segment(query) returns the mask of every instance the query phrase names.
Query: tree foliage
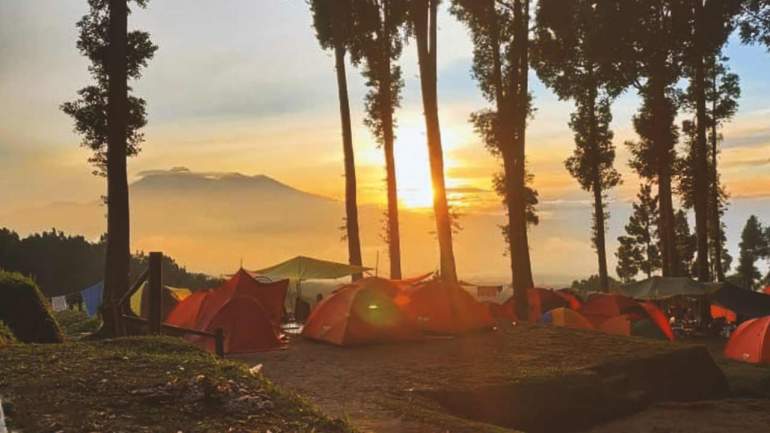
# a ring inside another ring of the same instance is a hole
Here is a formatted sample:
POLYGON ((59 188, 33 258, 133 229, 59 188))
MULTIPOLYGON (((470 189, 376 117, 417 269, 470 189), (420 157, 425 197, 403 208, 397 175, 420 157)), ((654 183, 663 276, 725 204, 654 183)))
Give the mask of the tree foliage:
MULTIPOLYGON (((107 66, 109 51, 109 0, 88 0, 90 11, 76 24, 80 31, 77 48, 91 63, 88 69, 95 83, 87 86, 78 91, 78 99, 62 104, 60 109, 74 119, 75 123, 74 131, 82 136, 82 145, 92 150, 93 154, 88 160, 95 165, 95 174, 106 175, 108 125, 107 118, 108 81, 107 66)), ((143 69, 153 57, 158 47, 151 42, 149 33, 138 30, 128 32, 127 73, 129 79, 139 79, 143 69)), ((145 99, 130 95, 128 99, 127 140, 127 156, 137 155, 144 139, 141 129, 147 124, 145 99)), ((139 7, 145 7, 148 0, 134 0, 139 7)))
POLYGON ((640 190, 637 196, 637 201, 633 203, 633 211, 625 228, 626 234, 618 238, 620 245, 616 255, 618 259, 617 274, 622 280, 627 281, 634 279, 639 272, 648 277, 661 268, 661 257, 658 242, 658 226, 659 222, 658 209, 658 198, 652 195, 652 186, 648 183, 640 185, 640 190))
POLYGON ((760 43, 765 45, 770 52, 770 0, 744 0, 743 3, 742 13, 740 19, 740 35, 744 43, 760 43))
MULTIPOLYGON (((68 235, 55 229, 22 237, 12 230, 0 227, 0 267, 9 271, 14 271, 33 278, 45 295, 51 297, 75 292, 104 279, 105 237, 96 242, 89 241, 82 236, 68 235)), ((162 264, 164 283, 171 286, 198 289, 216 287, 221 280, 204 274, 188 272, 185 267, 179 265, 170 257, 165 256, 162 264)), ((148 266, 148 258, 144 253, 138 252, 131 258, 131 279, 137 278, 148 266)))
POLYGON ((750 289, 754 289, 762 276, 756 265, 757 261, 770 256, 770 240, 768 240, 768 234, 770 231, 763 226, 755 215, 751 215, 748 219, 741 233, 741 240, 739 246, 740 250, 737 269, 736 270, 743 287, 750 289))

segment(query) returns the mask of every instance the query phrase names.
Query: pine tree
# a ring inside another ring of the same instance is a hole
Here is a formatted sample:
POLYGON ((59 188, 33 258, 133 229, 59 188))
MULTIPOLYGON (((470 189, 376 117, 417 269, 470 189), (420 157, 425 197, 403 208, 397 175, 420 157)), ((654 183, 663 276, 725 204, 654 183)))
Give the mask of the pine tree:
POLYGON ((400 66, 396 63, 403 50, 404 27, 407 21, 407 4, 402 0, 360 0, 354 3, 355 19, 355 34, 352 38, 351 51, 354 62, 364 62, 363 74, 370 89, 366 97, 365 104, 367 116, 365 122, 383 150, 385 155, 387 198, 387 237, 389 250, 390 278, 397 279, 402 278, 398 199, 394 148, 395 140, 394 130, 396 125, 395 111, 400 104, 403 83, 400 66))
POLYGON ((740 18, 740 34, 744 43, 759 43, 764 44, 770 52, 770 0, 744 0, 740 18))
POLYGON ((471 121, 489 151, 502 162, 502 172, 496 176, 496 189, 502 193, 508 219, 504 227, 504 238, 507 242, 517 313, 526 318, 527 311, 525 291, 533 286, 527 229, 532 220, 533 205, 538 197, 527 184, 529 177, 526 168, 526 121, 530 113, 530 96, 528 88, 529 53, 529 0, 454 0, 451 12, 468 27, 474 46, 472 71, 486 100, 492 104, 493 108, 478 111, 471 116, 471 121))
POLYGON ((637 200, 633 205, 633 211, 625 228, 627 235, 619 237, 620 247, 616 254, 618 261, 617 273, 625 282, 634 278, 640 271, 648 278, 662 266, 660 253, 658 245, 658 199, 652 195, 652 186, 648 183, 640 185, 640 191, 637 195, 637 200))
POLYGON ((452 237, 453 222, 446 190, 444 160, 438 108, 437 76, 438 8, 441 0, 411 0, 411 7, 409 13, 411 28, 415 37, 420 74, 421 92, 425 122, 433 198, 434 217, 439 246, 440 261, 439 266, 441 280, 452 283, 458 282, 452 237))
MULTIPOLYGON (((708 200, 709 216, 707 225, 709 234, 710 275, 720 281, 724 280, 725 270, 729 268, 731 258, 725 246, 725 230, 721 219, 728 205, 728 195, 723 185, 718 170, 719 142, 722 138, 719 129, 734 116, 737 109, 737 101, 740 96, 739 78, 727 69, 727 58, 712 56, 705 62, 705 80, 706 121, 708 128, 708 145, 706 149, 708 178, 708 200)), ((697 193, 695 186, 695 145, 697 138, 696 123, 692 120, 685 120, 682 125, 682 130, 685 140, 684 156, 676 162, 677 192, 685 209, 693 209, 697 193)), ((696 97, 692 84, 683 95, 682 101, 687 109, 694 110, 696 97)))
MULTIPOLYGON (((104 306, 105 318, 100 334, 110 338, 121 333, 122 312, 118 307, 118 302, 129 289, 130 255, 130 213, 127 171, 127 158, 137 154, 143 139, 141 129, 146 123, 145 101, 130 94, 131 88, 127 81, 140 79, 142 70, 153 56, 157 48, 151 41, 148 33, 136 30, 128 31, 128 17, 130 13, 127 0, 89 0, 90 11, 77 24, 80 31, 77 47, 91 62, 89 70, 95 83, 78 91, 79 99, 62 104, 61 109, 75 120, 75 131, 83 136, 82 144, 93 151, 93 155, 89 160, 96 165, 96 173, 107 177, 107 240, 105 264, 104 306)), ((139 7, 145 7, 148 0, 134 0, 139 7)))
POLYGON ((612 142, 613 134, 609 127, 612 119, 610 108, 611 101, 629 85, 628 74, 618 68, 613 59, 612 47, 605 41, 613 39, 612 27, 607 25, 614 18, 615 8, 609 3, 599 3, 589 0, 540 0, 537 7, 533 56, 533 65, 540 78, 562 98, 574 100, 576 108, 571 117, 570 126, 573 130, 576 147, 572 156, 565 161, 566 168, 585 190, 593 193, 593 244, 597 253, 599 277, 603 291, 609 289, 605 241, 606 221, 609 217, 605 204, 607 191, 621 183, 621 176, 614 167, 615 149, 612 142))
POLYGON ((677 257, 679 261, 679 267, 682 271, 681 276, 693 277, 696 273, 694 260, 697 247, 697 237, 691 231, 686 212, 680 208, 675 214, 675 227, 676 239, 677 257))
POLYGON ((740 250, 737 271, 738 276, 744 288, 752 290, 754 289, 758 280, 762 277, 755 263, 760 259, 768 257, 770 248, 768 244, 768 240, 767 231, 763 227, 756 216, 751 215, 747 221, 741 233, 741 240, 739 246, 740 250))
MULTIPOLYGON (((354 22, 352 0, 314 0, 309 2, 313 16, 313 23, 317 38, 322 48, 333 50, 335 58, 335 64, 342 134, 345 181, 345 235, 348 245, 349 264, 361 266, 362 262, 358 216, 356 175, 350 110, 345 61, 347 51, 352 39, 354 22)), ((351 275, 354 281, 361 278, 361 273, 351 275)))

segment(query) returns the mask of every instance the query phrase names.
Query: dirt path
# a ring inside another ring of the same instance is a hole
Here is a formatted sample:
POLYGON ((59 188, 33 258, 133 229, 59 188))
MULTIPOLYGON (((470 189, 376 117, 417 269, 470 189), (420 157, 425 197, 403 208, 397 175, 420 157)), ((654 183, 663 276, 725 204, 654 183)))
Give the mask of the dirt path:
POLYGON ((364 432, 391 433, 498 433, 514 431, 489 424, 470 421, 450 414, 436 402, 425 397, 424 390, 469 388, 531 380, 551 376, 569 382, 567 375, 610 362, 626 362, 670 353, 683 347, 651 340, 633 339, 569 330, 521 326, 454 339, 439 339, 395 345, 377 345, 355 348, 341 348, 300 339, 292 341, 288 349, 239 358, 250 364, 261 363, 266 377, 282 387, 295 391, 330 415, 347 419, 364 432))

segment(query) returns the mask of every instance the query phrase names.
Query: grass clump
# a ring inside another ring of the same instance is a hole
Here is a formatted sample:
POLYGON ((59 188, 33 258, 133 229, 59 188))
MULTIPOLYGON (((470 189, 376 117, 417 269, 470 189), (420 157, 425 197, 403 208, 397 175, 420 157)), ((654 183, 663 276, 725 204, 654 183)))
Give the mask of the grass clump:
POLYGON ((16 341, 15 335, 13 333, 7 326, 4 322, 0 321, 0 348, 14 344, 16 341))
POLYGON ((221 360, 197 349, 180 339, 164 337, 132 337, 120 339, 86 342, 70 342, 58 345, 14 345, 0 351, 0 390, 15 410, 9 415, 10 428, 25 431, 75 431, 142 432, 181 431, 193 433, 246 432, 289 432, 344 433, 353 431, 345 422, 328 418, 295 396, 278 389, 259 374, 251 374, 244 364, 221 360))
POLYGON ((0 270, 0 319, 11 329, 18 340, 27 343, 53 343, 62 342, 63 338, 61 330, 40 290, 34 281, 18 273, 0 270))

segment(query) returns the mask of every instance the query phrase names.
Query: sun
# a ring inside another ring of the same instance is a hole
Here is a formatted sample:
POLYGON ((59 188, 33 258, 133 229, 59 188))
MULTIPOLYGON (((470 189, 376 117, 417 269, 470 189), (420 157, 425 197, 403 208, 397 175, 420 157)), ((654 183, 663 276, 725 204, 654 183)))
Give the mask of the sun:
POLYGON ((405 208, 416 209, 432 208, 433 200, 433 190, 431 180, 428 153, 424 131, 418 128, 402 127, 398 129, 397 141, 395 147, 396 172, 399 201, 405 208))

